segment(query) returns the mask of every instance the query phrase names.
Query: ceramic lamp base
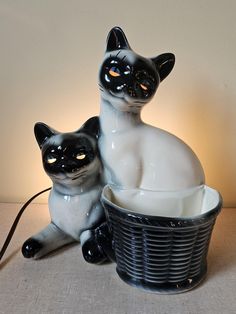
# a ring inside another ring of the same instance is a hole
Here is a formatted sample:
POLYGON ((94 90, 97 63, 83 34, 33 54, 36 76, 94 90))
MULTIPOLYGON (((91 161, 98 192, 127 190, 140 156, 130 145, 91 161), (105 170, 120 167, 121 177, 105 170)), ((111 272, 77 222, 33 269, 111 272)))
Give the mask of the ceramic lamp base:
POLYGON ((145 215, 119 206, 113 202, 114 199, 109 199, 110 186, 104 189, 102 199, 112 234, 118 274, 122 280, 131 285, 151 292, 155 292, 161 294, 173 294, 185 292, 199 285, 206 275, 207 265, 207 255, 211 236, 217 215, 219 214, 222 204, 222 200, 220 194, 216 191, 206 186, 204 187, 203 212, 199 215, 188 217, 169 217, 149 215, 145 215))
POLYGON ((122 280, 126 283, 134 287, 144 290, 144 291, 159 294, 177 294, 189 291, 200 285, 203 280, 205 279, 207 270, 207 267, 205 266, 200 273, 196 276, 185 280, 181 282, 172 283, 168 282, 163 284, 159 284, 150 282, 143 280, 136 279, 123 272, 118 269, 118 266, 116 269, 117 273, 122 280))

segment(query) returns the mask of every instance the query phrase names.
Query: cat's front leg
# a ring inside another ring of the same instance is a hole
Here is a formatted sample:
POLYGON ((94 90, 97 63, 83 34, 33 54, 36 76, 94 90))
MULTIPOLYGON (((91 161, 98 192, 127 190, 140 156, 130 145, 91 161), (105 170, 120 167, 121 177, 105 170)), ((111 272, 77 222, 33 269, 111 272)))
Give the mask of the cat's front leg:
POLYGON ((80 240, 82 248, 83 257, 88 263, 99 264, 110 261, 115 261, 115 257, 112 242, 112 236, 108 229, 107 222, 105 222, 99 226, 95 229, 90 230, 86 230, 81 233, 80 240))
POLYGON ((95 230, 86 230, 81 233, 80 238, 83 256, 85 260, 89 263, 96 264, 101 264, 107 261, 107 257, 101 246, 98 243, 96 238, 96 234, 95 230))
POLYGON ((51 223, 47 226, 41 231, 35 235, 31 237, 25 241, 22 247, 22 253, 25 258, 32 258, 37 259, 63 246, 67 244, 71 243, 75 241, 73 238, 66 234, 53 223, 51 223))

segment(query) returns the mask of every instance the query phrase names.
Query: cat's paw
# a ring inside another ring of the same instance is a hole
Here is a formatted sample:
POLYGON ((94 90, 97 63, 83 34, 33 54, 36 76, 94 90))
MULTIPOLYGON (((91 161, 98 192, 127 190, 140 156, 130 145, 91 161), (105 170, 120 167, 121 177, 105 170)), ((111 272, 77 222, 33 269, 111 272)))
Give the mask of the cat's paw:
POLYGON ((82 249, 83 256, 85 260, 89 263, 96 264, 101 264, 107 261, 108 261, 108 259, 106 255, 103 251, 102 249, 96 242, 92 237, 91 239, 89 239, 83 244, 82 249))
POLYGON ((41 243, 36 240, 32 238, 26 240, 23 245, 22 248, 22 253, 25 258, 32 258, 39 252, 42 247, 41 243))
POLYGON ((110 231, 107 222, 103 223, 103 224, 96 228, 95 232, 96 236, 96 240, 97 242, 105 253, 109 260, 115 262, 116 260, 115 253, 113 247, 114 246, 111 232, 110 231))

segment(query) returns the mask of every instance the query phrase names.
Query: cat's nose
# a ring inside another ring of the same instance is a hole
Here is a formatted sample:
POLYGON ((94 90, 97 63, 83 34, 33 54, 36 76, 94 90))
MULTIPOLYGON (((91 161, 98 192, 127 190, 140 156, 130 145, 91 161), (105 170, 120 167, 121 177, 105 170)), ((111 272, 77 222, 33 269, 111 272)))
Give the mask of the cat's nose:
POLYGON ((127 91, 129 96, 132 97, 136 97, 137 96, 135 91, 132 87, 128 87, 127 91))
POLYGON ((127 92, 130 97, 135 98, 142 98, 142 92, 140 88, 140 84, 136 82, 133 83, 133 84, 127 87, 127 92))
POLYGON ((62 163, 61 166, 62 171, 64 172, 71 173, 76 172, 78 168, 77 168, 76 164, 68 163, 62 163))

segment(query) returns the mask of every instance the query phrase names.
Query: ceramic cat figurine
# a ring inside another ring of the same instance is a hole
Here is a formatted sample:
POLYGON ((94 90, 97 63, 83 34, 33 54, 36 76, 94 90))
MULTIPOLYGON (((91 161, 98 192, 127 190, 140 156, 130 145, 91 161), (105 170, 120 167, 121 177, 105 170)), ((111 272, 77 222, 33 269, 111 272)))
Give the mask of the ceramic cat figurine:
POLYGON ((99 76, 99 85, 101 92, 101 108, 100 113, 101 135, 99 139, 99 145, 107 182, 126 188, 139 188, 151 190, 178 190, 198 186, 204 184, 204 174, 201 164, 192 150, 181 140, 175 136, 165 131, 147 124, 142 121, 140 116, 142 108, 152 99, 161 81, 165 79, 171 71, 175 62, 174 54, 168 53, 162 54, 154 58, 145 58, 132 51, 125 35, 119 27, 114 27, 108 35, 104 60, 101 66, 99 76))
POLYGON ((86 122, 78 131, 71 133, 60 133, 54 130, 42 123, 36 123, 35 128, 35 135, 41 150, 44 169, 53 182, 53 186, 49 198, 49 207, 51 218, 51 223, 43 230, 26 241, 21 249, 25 258, 38 258, 58 248, 75 241, 81 242, 83 254, 86 261, 93 263, 99 263, 106 260, 106 255, 99 244, 97 243, 96 228, 105 220, 104 211, 100 202, 100 197, 102 189, 101 176, 102 167, 100 162, 97 144, 97 139, 99 132, 99 121, 98 117, 93 117, 86 122))

